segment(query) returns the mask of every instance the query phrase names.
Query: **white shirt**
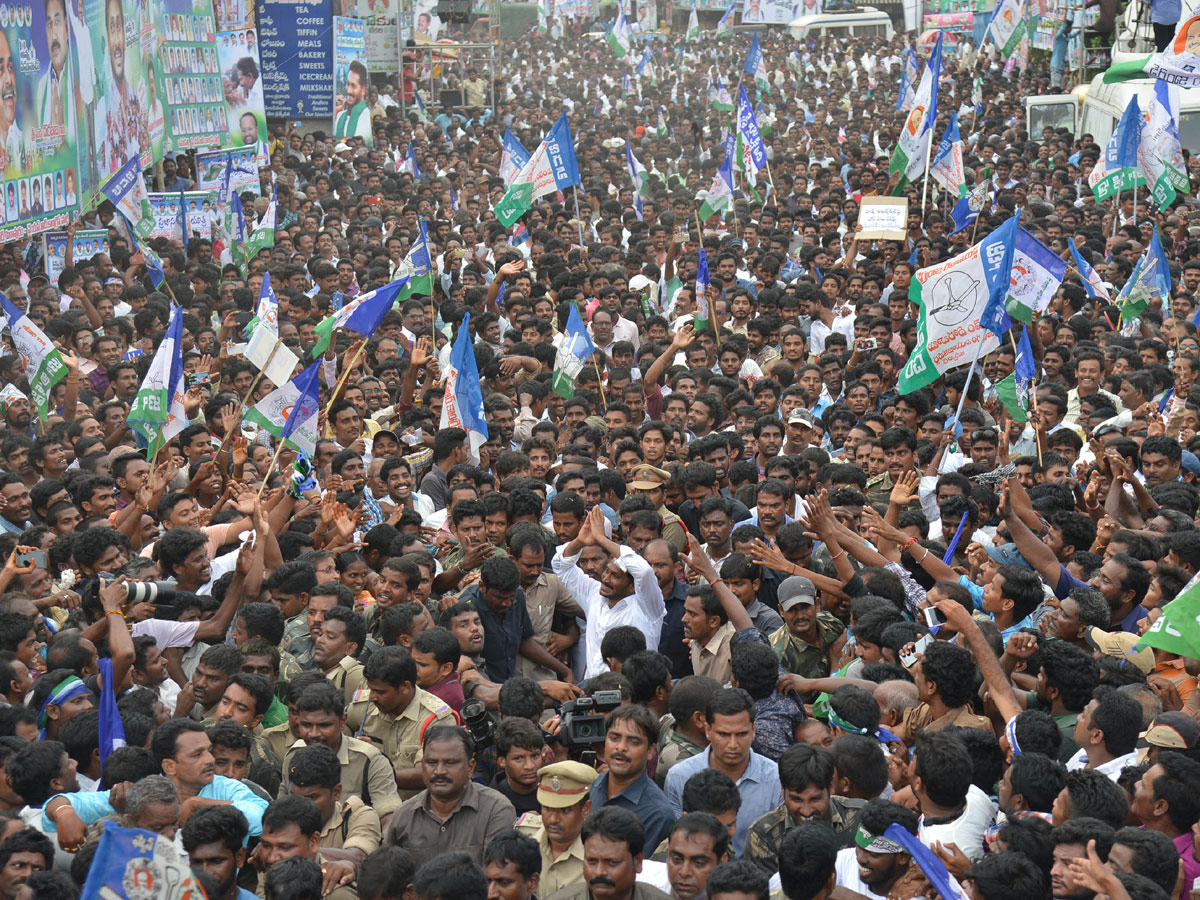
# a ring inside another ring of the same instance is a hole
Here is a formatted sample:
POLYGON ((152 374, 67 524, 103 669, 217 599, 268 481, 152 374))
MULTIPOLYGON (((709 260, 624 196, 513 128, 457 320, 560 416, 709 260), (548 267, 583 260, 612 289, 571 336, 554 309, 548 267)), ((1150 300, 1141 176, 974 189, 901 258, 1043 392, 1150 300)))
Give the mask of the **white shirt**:
MULTIPOLYGON (((1135 750, 1129 753, 1119 756, 1107 762, 1094 767, 1093 770, 1106 776, 1115 783, 1125 767, 1137 764, 1137 751, 1135 750)), ((1086 768, 1088 760, 1086 749, 1081 747, 1071 758, 1066 765, 1068 772, 1086 768)))
POLYGON ((862 880, 856 854, 856 846, 840 849, 837 855, 835 864, 836 880, 837 885, 859 893, 872 900, 886 900, 886 895, 880 895, 872 891, 862 880))
POLYGON ((918 832, 920 841, 930 848, 936 841, 944 844, 955 843, 970 860, 982 858, 984 835, 996 818, 996 808, 989 797, 975 785, 971 785, 968 791, 964 812, 952 822, 926 826, 922 817, 918 832))
POLYGON ((590 678, 609 670, 600 651, 602 639, 613 627, 631 625, 644 632, 648 648, 658 646, 665 609, 662 593, 653 570, 647 562, 626 546, 621 547, 620 562, 633 580, 633 594, 612 605, 600 595, 601 584, 587 575, 578 566, 579 554, 564 556, 565 545, 558 548, 552 561, 552 570, 586 610, 587 618, 585 639, 586 655, 586 677, 590 678))

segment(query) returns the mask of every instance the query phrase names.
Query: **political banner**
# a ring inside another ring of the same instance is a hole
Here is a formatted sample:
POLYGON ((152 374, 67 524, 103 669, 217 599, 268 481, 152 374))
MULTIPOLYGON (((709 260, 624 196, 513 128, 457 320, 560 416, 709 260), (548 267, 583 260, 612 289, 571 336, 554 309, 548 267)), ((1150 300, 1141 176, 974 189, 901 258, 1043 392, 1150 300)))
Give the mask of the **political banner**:
POLYGON ((218 145, 224 98, 218 70, 214 42, 216 29, 211 0, 149 0, 148 11, 151 23, 142 33, 143 65, 158 91, 156 109, 153 118, 161 120, 159 140, 169 152, 218 145))
POLYGON ((265 115, 274 118, 332 118, 334 113, 333 100, 329 88, 333 76, 331 12, 330 1, 296 2, 292 0, 257 0, 258 24, 265 115))
POLYGON ((370 113, 367 104, 369 77, 366 65, 367 54, 366 47, 365 24, 362 19, 335 16, 333 31, 334 83, 334 138, 340 140, 355 137, 363 138, 367 147, 371 147, 373 142, 370 113))
MULTIPOLYGON (((164 193, 150 192, 148 196, 154 213, 154 226, 147 238, 161 237, 178 240, 181 236, 180 192, 164 193)), ((190 237, 212 238, 212 225, 211 221, 215 198, 212 193, 199 191, 182 192, 183 202, 186 206, 186 218, 190 237)))
POLYGON ((255 146, 267 140, 265 105, 256 30, 250 29, 244 31, 224 32, 216 35, 216 48, 224 95, 225 114, 220 143, 224 147, 255 146))
POLYGON ((8 58, 1 90, 7 95, 0 108, 0 173, 4 181, 0 241, 8 242, 52 228, 63 228, 78 209, 79 198, 77 166, 82 144, 89 142, 91 130, 87 109, 88 97, 80 96, 78 41, 88 42, 88 33, 74 8, 69 14, 60 2, 9 4, 0 7, 0 57, 8 58), (11 90, 12 103, 6 98, 11 90))
POLYGON ((268 163, 260 155, 257 148, 245 147, 237 149, 204 151, 196 153, 197 185, 202 192, 214 192, 219 200, 221 191, 225 188, 226 170, 229 174, 228 187, 240 193, 250 192, 261 196, 261 184, 259 174, 259 167, 268 163))
MULTIPOLYGON (((66 231, 51 231, 42 233, 44 263, 47 277, 53 285, 57 286, 59 276, 66 266, 66 254, 69 238, 66 231)), ((109 232, 105 229, 76 230, 74 237, 72 259, 73 265, 88 260, 100 253, 109 254, 109 232)))
POLYGON ((256 28, 256 5, 255 0, 215 0, 215 11, 216 28, 218 32, 237 31, 256 28))
POLYGON ((347 14, 364 20, 366 31, 367 68, 371 72, 393 73, 396 69, 399 51, 399 33, 397 19, 399 0, 356 0, 347 14))
POLYGON ((436 42, 444 26, 437 12, 438 0, 413 0, 413 29, 401 29, 400 40, 407 40, 411 38, 416 44, 427 44, 436 42))
POLYGON ((821 13, 823 5, 822 0, 770 0, 741 0, 741 24, 789 24, 794 18, 821 13))

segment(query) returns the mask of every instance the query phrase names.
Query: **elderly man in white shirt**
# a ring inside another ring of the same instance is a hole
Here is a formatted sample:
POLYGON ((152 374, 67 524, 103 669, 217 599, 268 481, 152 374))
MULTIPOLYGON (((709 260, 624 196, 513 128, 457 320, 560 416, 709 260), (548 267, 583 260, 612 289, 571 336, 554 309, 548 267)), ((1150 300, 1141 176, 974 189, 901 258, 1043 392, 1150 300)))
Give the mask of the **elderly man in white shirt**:
POLYGON ((600 650, 603 636, 616 626, 631 625, 645 633, 647 647, 658 647, 665 608, 663 596, 652 567, 628 547, 620 545, 605 537, 605 519, 598 505, 589 512, 577 537, 557 550, 552 562, 553 572, 586 610, 587 617, 585 638, 586 664, 585 677, 590 678, 609 670, 600 650), (607 550, 611 558, 597 581, 585 574, 578 564, 583 547, 597 544, 607 550))

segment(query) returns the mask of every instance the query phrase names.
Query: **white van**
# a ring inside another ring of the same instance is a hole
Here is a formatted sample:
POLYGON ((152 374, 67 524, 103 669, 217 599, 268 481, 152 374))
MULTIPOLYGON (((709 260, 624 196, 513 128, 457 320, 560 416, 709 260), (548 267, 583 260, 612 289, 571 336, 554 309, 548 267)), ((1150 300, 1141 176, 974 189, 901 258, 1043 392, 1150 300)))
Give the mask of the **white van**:
MULTIPOLYGON (((1139 79, 1105 85, 1102 75, 1097 75, 1089 85, 1077 87, 1071 94, 1032 96, 1025 99, 1028 132, 1032 140, 1041 141, 1044 127, 1065 127, 1075 135, 1090 134, 1101 147, 1105 147, 1125 111, 1135 95, 1143 112, 1149 108, 1154 89, 1155 79, 1139 79)), ((1200 147, 1200 91, 1180 91, 1180 142, 1183 147, 1200 147)))
POLYGON ((885 12, 873 7, 860 7, 854 11, 822 13, 797 17, 789 23, 788 28, 793 38, 798 41, 804 41, 810 36, 828 33, 836 37, 857 36, 875 37, 880 36, 890 40, 893 36, 894 30, 890 16, 885 12))

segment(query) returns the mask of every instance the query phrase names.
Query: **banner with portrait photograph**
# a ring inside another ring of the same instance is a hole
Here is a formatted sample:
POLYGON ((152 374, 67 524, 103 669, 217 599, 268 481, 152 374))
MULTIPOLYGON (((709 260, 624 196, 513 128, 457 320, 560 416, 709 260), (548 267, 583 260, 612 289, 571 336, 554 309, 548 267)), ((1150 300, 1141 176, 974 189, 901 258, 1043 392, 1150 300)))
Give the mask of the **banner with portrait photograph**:
POLYGON ((741 19, 742 24, 788 24, 795 18, 821 11, 821 0, 742 0, 741 19))
MULTIPOLYGON (((66 264, 66 251, 69 239, 66 231, 49 231, 42 234, 46 276, 54 286, 58 286, 58 279, 66 264)), ((74 234, 72 262, 76 265, 85 260, 89 260, 99 253, 109 254, 109 232, 105 229, 79 229, 74 234)))
POLYGON ((79 207, 78 163, 81 144, 87 145, 90 128, 87 107, 91 94, 85 97, 81 91, 79 40, 87 36, 77 4, 66 0, 0 4, 0 172, 3 182, 0 210, 0 242, 12 241, 53 228, 64 227, 79 207))
POLYGON ((334 75, 334 139, 341 140, 352 137, 361 137, 368 148, 373 145, 371 118, 367 103, 369 84, 365 30, 365 22, 361 19, 335 16, 333 33, 334 75))
POLYGON ((256 28, 256 5, 255 0, 214 0, 214 10, 217 32, 238 31, 256 28))
POLYGON ((267 131, 262 76, 260 68, 258 43, 255 28, 245 30, 219 33, 216 39, 217 54, 226 103, 224 130, 220 144, 226 147, 255 146, 267 140, 267 131))
MULTIPOLYGON (((152 238, 161 237, 169 239, 179 239, 181 235, 181 224, 185 217, 180 214, 180 192, 168 193, 149 192, 149 200, 154 212, 155 225, 147 237, 152 238)), ((197 236, 208 239, 212 239, 212 221, 215 197, 212 193, 203 191, 189 191, 182 194, 183 202, 186 207, 186 219, 189 238, 197 236)))
POLYGON ((261 185, 258 167, 267 165, 270 160, 263 160, 256 148, 245 148, 205 151, 196 153, 197 185, 200 190, 215 192, 220 203, 220 193, 225 187, 225 172, 229 169, 229 188, 240 194, 250 192, 261 196, 261 185))
POLYGON ((370 72, 395 72, 399 51, 399 33, 397 19, 399 0, 355 0, 347 14, 363 20, 366 28, 367 67, 370 72))
POLYGON ((160 158, 163 150, 158 111, 162 97, 157 78, 147 76, 147 62, 151 54, 143 53, 143 35, 154 35, 154 10, 149 2, 143 3, 138 0, 66 0, 71 4, 81 2, 89 39, 77 43, 80 50, 81 94, 93 93, 91 132, 79 145, 80 205, 86 210, 102 200, 101 186, 129 160, 138 159, 142 168, 147 168, 160 158))
POLYGON ((219 145, 225 124, 225 100, 215 48, 216 27, 211 0, 149 0, 155 23, 152 33, 143 35, 143 65, 149 68, 152 64, 162 110, 165 150, 178 151, 219 145))

